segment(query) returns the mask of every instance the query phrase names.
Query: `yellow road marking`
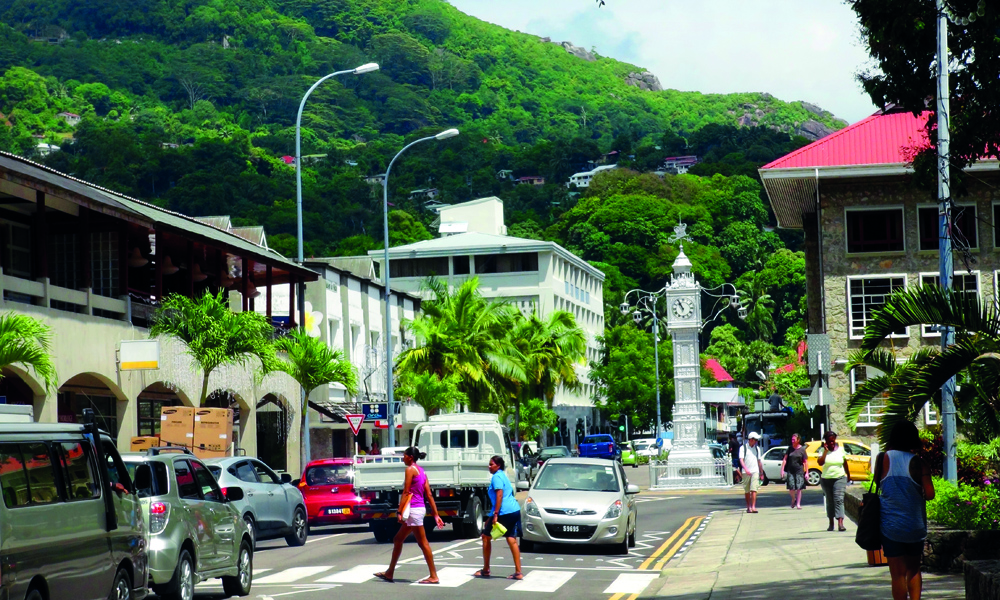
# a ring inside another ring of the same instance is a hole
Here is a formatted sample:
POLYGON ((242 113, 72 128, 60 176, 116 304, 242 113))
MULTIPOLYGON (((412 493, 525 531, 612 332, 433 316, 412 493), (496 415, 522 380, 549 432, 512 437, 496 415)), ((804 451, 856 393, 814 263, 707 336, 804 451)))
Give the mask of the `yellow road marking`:
MULTIPOLYGON (((665 551, 668 552, 656 564, 652 570, 661 570, 666 563, 672 558, 697 529, 705 517, 689 517, 679 529, 672 535, 651 555, 639 566, 637 570, 649 570, 649 566, 665 551), (666 551, 669 546, 670 550, 666 551)), ((639 593, 628 594, 621 592, 611 596, 608 600, 621 600, 627 596, 627 600, 637 600, 639 593)))
POLYGON ((659 561, 656 565, 653 570, 661 570, 664 566, 678 551, 683 545, 694 533, 704 519, 704 517, 698 517, 689 529, 675 544, 659 561))
POLYGON ((651 555, 638 567, 638 570, 646 570, 653 561, 661 554, 687 529, 691 522, 699 517, 689 517, 684 523, 675 533, 671 536, 651 555))

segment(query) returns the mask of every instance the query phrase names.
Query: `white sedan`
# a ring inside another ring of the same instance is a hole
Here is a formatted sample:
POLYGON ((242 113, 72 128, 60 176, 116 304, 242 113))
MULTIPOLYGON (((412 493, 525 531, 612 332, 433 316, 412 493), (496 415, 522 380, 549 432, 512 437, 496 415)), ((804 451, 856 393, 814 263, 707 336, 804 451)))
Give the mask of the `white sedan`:
POLYGON ((767 451, 761 458, 764 470, 764 476, 761 483, 766 483, 770 481, 783 482, 784 478, 781 475, 781 465, 788 448, 787 446, 775 446, 767 451))

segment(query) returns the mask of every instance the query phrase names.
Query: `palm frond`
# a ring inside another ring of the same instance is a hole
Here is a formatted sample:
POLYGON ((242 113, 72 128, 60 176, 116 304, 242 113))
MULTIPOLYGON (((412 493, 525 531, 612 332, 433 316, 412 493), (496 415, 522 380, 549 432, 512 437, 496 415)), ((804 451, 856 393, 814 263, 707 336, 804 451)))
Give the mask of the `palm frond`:
POLYGON ((58 380, 56 370, 50 354, 52 334, 48 326, 30 316, 16 313, 7 313, 0 316, 0 368, 8 366, 20 366, 35 373, 42 380, 47 391, 55 391, 58 380))

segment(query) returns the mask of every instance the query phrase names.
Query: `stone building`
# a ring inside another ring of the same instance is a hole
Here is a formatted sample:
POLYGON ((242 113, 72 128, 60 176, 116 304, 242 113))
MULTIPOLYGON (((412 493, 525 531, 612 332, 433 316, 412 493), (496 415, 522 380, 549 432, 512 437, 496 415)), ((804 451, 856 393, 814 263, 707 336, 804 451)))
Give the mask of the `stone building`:
MULTIPOLYGON (((916 152, 929 146, 925 128, 929 113, 919 115, 897 110, 876 114, 768 164, 759 171, 780 227, 804 230, 807 277, 808 333, 827 337, 830 350, 819 362, 834 400, 830 415, 831 428, 843 434, 848 430, 843 416, 849 396, 864 380, 879 375, 871 369, 856 369, 849 375, 842 370, 849 355, 859 347, 867 322, 893 291, 938 282, 938 214, 935 191, 917 186, 910 163, 916 152)), ((1000 236, 994 224, 1000 221, 1000 174, 996 160, 983 160, 967 169, 965 195, 956 194, 954 217, 955 265, 954 287, 995 301, 1000 260, 1000 236)), ((902 361, 922 346, 940 344, 940 333, 926 327, 911 327, 892 336, 886 343, 902 361)), ((882 404, 873 401, 861 414, 855 434, 872 437, 880 419, 882 404)), ((923 424, 936 424, 937 416, 932 406, 924 407, 923 424)), ((825 339, 809 337, 818 348, 825 339)))

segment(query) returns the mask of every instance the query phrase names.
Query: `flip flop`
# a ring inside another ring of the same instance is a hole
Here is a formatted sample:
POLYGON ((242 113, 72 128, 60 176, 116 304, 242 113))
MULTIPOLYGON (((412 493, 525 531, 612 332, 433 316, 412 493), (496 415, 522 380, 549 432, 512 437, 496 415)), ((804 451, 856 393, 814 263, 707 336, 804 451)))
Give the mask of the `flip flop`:
POLYGON ((378 572, 380 573, 375 573, 374 576, 379 579, 389 583, 394 583, 394 579, 389 577, 383 572, 378 572))
POLYGON ((417 582, 419 584, 440 584, 440 582, 438 581, 430 581, 426 578, 422 579, 417 582))
POLYGON ((491 575, 491 571, 488 569, 481 569, 483 570, 476 571, 473 575, 474 577, 483 578, 489 578, 491 575))
POLYGON ((508 576, 507 579, 512 580, 523 580, 524 577, 522 572, 515 572, 515 573, 508 576))

